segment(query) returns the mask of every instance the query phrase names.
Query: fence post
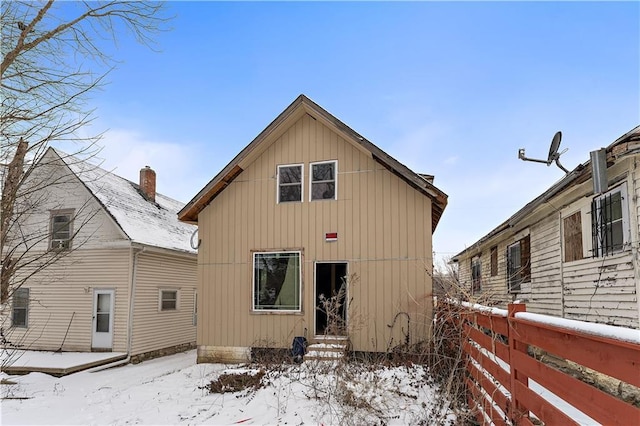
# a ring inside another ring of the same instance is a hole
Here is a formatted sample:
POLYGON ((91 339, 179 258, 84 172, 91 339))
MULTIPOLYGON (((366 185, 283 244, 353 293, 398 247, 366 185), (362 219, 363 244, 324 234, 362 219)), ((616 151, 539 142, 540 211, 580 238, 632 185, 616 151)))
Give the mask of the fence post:
POLYGON ((522 418, 528 416, 528 411, 518 398, 518 393, 516 387, 516 382, 519 382, 528 388, 528 377, 518 370, 518 366, 515 365, 513 353, 517 351, 521 352, 527 355, 528 345, 516 339, 517 330, 515 329, 513 321, 516 313, 526 311, 526 304, 508 304, 508 336, 510 357, 510 371, 511 403, 509 416, 517 425, 522 418))

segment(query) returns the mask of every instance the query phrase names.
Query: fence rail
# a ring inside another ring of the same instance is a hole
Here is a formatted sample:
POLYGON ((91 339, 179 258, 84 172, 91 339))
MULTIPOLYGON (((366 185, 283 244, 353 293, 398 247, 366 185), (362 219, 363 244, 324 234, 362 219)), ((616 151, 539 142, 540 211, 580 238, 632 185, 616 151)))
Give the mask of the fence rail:
POLYGON ((540 360, 535 354, 546 353, 570 362, 576 368, 584 367, 640 388, 640 331, 623 334, 619 327, 597 325, 527 313, 525 304, 510 304, 507 310, 493 309, 448 302, 443 308, 447 312, 441 317, 458 330, 462 340, 461 344, 466 356, 468 406, 475 410, 477 419, 482 424, 511 425, 530 425, 542 423, 546 425, 576 425, 595 422, 608 425, 640 424, 640 409, 633 405, 540 360))

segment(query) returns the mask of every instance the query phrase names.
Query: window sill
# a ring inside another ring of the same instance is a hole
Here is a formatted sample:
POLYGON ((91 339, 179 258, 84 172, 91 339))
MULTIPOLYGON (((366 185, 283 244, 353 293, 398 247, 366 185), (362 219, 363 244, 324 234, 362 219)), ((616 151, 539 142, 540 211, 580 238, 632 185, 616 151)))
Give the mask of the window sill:
POLYGON ((249 314, 256 315, 290 315, 301 316, 305 314, 302 310, 298 311, 273 310, 256 310, 252 309, 249 314))

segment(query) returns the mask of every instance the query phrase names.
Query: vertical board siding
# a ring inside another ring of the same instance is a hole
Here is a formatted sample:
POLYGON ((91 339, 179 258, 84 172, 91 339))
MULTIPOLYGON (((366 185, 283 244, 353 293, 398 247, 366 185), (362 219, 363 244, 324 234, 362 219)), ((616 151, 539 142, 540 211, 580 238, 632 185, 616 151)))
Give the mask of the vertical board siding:
POLYGON ((128 297, 130 278, 130 250, 126 248, 117 250, 79 250, 55 263, 40 273, 32 277, 24 286, 30 290, 28 318, 28 328, 10 328, 8 332, 12 342, 21 345, 23 349, 42 350, 91 351, 93 303, 93 290, 98 289, 115 289, 113 351, 126 353, 129 304, 128 297))
POLYGON ((318 261, 348 261, 348 273, 354 278, 349 284, 349 326, 354 350, 384 350, 405 340, 406 322, 399 319, 393 328, 389 327, 398 312, 406 312, 411 318, 410 333, 412 342, 427 338, 432 306, 430 272, 432 268, 431 250, 431 201, 346 140, 308 115, 304 115, 272 144, 199 214, 199 225, 205 242, 199 250, 199 293, 208 319, 198 326, 198 346, 262 346, 289 347, 293 337, 306 333, 311 338, 314 331, 315 300, 314 287, 314 264, 318 261), (252 251, 294 249, 302 251, 302 313, 252 313, 252 251), (310 162, 337 160, 337 200, 309 201, 310 162), (303 203, 276 203, 276 167, 283 164, 304 164, 303 203), (326 242, 324 238, 326 232, 338 232, 338 241, 326 242))
POLYGON ((195 343, 196 335, 196 328, 193 324, 194 302, 194 296, 196 288, 196 260, 185 257, 143 252, 137 255, 135 287, 135 299, 133 321, 133 334, 131 355, 139 354, 184 344, 195 343), (178 290, 178 308, 174 311, 160 311, 159 304, 160 290, 178 290))

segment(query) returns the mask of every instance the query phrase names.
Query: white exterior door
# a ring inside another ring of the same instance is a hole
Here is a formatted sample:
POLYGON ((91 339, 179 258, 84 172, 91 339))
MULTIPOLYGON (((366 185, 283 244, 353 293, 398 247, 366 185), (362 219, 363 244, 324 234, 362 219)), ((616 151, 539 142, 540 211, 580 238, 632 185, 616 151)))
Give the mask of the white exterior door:
POLYGON ((92 337, 92 348, 99 349, 111 349, 113 340, 113 318, 114 296, 114 290, 94 290, 93 306, 92 337))

